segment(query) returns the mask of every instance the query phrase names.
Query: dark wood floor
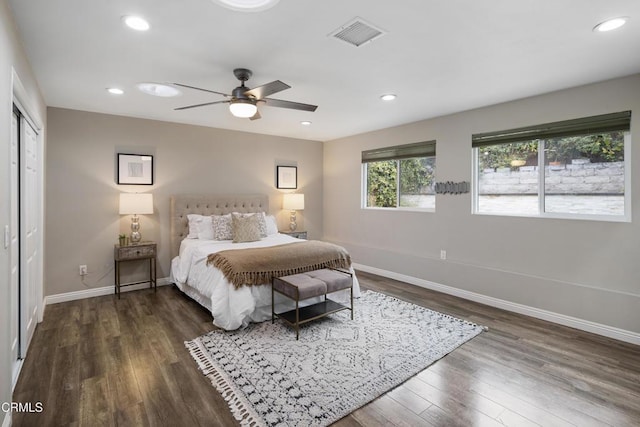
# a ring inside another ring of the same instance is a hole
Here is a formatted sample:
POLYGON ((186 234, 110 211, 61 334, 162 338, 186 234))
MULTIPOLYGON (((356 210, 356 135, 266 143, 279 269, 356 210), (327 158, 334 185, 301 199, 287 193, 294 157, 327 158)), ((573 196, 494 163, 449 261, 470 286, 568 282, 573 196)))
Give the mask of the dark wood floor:
MULTIPOLYGON (((487 326, 489 330, 464 345, 405 383, 336 423, 339 427, 358 426, 640 426, 640 347, 616 341, 360 272, 359 277, 362 286, 487 326)), ((121 300, 106 296, 47 306, 43 322, 38 326, 14 393, 14 402, 43 402, 43 413, 20 413, 13 416, 13 426, 103 425, 212 426, 237 426, 223 399, 200 372, 182 343, 213 329, 210 315, 172 286, 158 288, 157 294, 146 290, 124 293, 121 300)))

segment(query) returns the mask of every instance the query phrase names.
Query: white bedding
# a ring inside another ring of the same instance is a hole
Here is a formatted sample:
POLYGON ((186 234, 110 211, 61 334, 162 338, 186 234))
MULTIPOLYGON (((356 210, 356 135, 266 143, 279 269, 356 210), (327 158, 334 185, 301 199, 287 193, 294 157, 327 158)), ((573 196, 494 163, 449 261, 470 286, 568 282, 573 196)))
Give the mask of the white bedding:
MULTIPOLYGON (((208 254, 224 250, 273 246, 304 241, 282 234, 274 234, 255 242, 243 243, 233 243, 229 240, 222 241, 193 239, 184 239, 181 244, 179 255, 172 260, 171 269, 171 280, 182 290, 211 311, 214 325, 226 330, 233 330, 246 326, 251 322, 260 322, 271 318, 271 289, 270 285, 250 286, 243 286, 237 289, 227 280, 219 269, 206 264, 208 254)), ((293 303, 286 298, 276 293, 276 311, 282 311, 294 307, 293 303)), ((346 302, 349 297, 348 292, 341 292, 330 295, 333 300, 346 302)), ((360 297, 359 285, 354 273, 353 289, 354 297, 360 297)), ((316 302, 309 299, 306 303, 316 302)))

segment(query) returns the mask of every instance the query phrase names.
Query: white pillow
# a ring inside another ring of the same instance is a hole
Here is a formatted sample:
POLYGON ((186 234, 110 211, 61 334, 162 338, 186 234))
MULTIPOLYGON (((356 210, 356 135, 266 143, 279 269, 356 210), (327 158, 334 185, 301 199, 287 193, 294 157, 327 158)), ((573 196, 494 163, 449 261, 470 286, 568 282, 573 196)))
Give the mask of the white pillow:
POLYGON ((260 234, 262 238, 267 237, 268 233, 268 230, 266 220, 266 216, 265 212, 261 212, 257 214, 259 223, 260 234))
POLYGON ((267 230, 267 235, 271 235, 276 234, 278 233, 277 222, 274 215, 266 215, 265 218, 267 230))
POLYGON ((198 233, 197 237, 201 240, 214 240, 214 233, 212 221, 212 216, 203 216, 198 224, 198 233))
POLYGON ((189 239, 197 239, 198 237, 198 228, 203 216, 198 214, 189 214, 187 215, 188 221, 188 226, 189 232, 186 238, 189 239))

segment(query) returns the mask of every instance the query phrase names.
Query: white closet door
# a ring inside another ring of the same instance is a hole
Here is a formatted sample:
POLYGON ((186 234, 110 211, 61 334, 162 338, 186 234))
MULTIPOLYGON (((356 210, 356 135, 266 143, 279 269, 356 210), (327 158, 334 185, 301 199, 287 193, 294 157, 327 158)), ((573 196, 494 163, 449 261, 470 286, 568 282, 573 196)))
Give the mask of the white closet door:
POLYGON ((18 211, 19 193, 18 185, 19 175, 18 152, 18 116, 14 113, 12 119, 10 150, 10 206, 11 210, 10 215, 9 241, 10 247, 10 299, 11 303, 10 308, 11 359, 13 367, 13 376, 17 375, 17 371, 19 355, 19 246, 18 211))
POLYGON ((41 151, 38 145, 37 133, 23 117, 20 124, 21 136, 20 146, 21 178, 20 194, 21 198, 21 275, 20 283, 21 303, 21 335, 20 344, 21 348, 20 355, 24 357, 37 323, 37 288, 40 284, 40 268, 42 256, 39 252, 41 233, 39 228, 40 208, 40 180, 39 155, 41 151))

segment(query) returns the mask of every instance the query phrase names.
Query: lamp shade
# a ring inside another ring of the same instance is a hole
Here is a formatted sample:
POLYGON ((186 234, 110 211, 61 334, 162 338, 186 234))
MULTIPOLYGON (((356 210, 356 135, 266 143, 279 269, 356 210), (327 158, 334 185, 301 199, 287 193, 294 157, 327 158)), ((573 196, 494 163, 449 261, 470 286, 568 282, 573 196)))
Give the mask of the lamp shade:
POLYGON ((304 194, 288 193, 283 195, 283 209, 288 210, 304 210, 304 194))
POLYGON ((120 193, 119 212, 121 215, 130 214, 153 214, 153 199, 152 194, 148 193, 120 193))

